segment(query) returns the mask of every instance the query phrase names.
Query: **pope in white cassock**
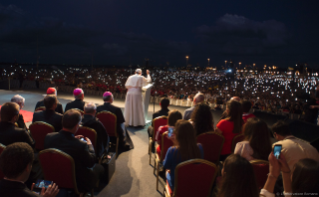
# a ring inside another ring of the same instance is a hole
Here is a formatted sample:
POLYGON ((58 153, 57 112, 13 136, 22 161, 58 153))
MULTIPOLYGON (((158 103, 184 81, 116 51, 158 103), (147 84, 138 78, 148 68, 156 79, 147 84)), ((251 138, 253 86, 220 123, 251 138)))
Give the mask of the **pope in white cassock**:
POLYGON ((127 125, 136 127, 137 126, 143 126, 145 125, 144 104, 142 94, 142 87, 146 85, 151 82, 151 78, 149 74, 149 70, 146 71, 147 75, 146 79, 142 74, 142 70, 140 69, 136 69, 135 74, 130 76, 127 80, 124 86, 128 89, 125 102, 124 116, 127 125))

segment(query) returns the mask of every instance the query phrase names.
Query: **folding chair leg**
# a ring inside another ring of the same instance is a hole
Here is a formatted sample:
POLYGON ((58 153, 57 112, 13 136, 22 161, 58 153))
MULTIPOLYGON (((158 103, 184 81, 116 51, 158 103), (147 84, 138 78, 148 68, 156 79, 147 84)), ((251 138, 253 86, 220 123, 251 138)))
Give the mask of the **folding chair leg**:
POLYGON ((157 164, 156 160, 156 156, 155 155, 154 162, 153 174, 155 174, 155 172, 157 164))
POLYGON ((149 157, 149 165, 151 165, 151 159, 152 155, 151 146, 151 142, 149 142, 149 147, 148 151, 149 157))
POLYGON ((152 154, 150 152, 149 159, 149 165, 151 165, 151 160, 152 154))
MULTIPOLYGON (((156 178, 156 191, 158 191, 158 187, 159 177, 159 164, 160 163, 156 162, 156 171, 157 169, 156 178)), ((155 167, 154 168, 155 170, 155 167)))
POLYGON ((116 148, 116 159, 118 156, 118 151, 119 141, 119 137, 117 137, 116 148))

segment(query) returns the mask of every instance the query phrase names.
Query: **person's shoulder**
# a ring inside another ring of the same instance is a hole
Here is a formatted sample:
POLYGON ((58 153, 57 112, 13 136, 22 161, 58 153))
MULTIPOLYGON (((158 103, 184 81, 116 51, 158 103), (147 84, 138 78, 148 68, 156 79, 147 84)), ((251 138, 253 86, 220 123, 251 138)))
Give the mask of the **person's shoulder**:
POLYGON ((189 112, 194 110, 194 107, 189 107, 191 108, 188 108, 184 111, 186 112, 184 113, 189 112))
POLYGON ((63 115, 63 114, 56 112, 53 114, 57 117, 61 117, 62 119, 63 115))
POLYGON ((41 111, 38 111, 34 112, 34 115, 44 114, 44 112, 45 110, 41 111))
POLYGON ((108 105, 111 106, 109 107, 117 110, 120 110, 120 108, 112 104, 108 105))
POLYGON ((169 126, 167 125, 163 125, 165 126, 161 126, 160 125, 159 130, 167 130, 169 126))
POLYGON ((40 107, 38 106, 40 105, 44 102, 43 99, 41 100, 36 103, 36 107, 40 107))
POLYGON ((171 146, 168 150, 167 152, 171 153, 176 151, 177 149, 177 147, 175 146, 171 146))
POLYGON ((237 142, 236 146, 243 146, 244 147, 249 145, 249 141, 240 141, 242 142, 237 142))
POLYGON ((53 137, 57 137, 62 135, 57 131, 57 132, 48 133, 46 136, 46 138, 53 137))
POLYGON ((219 124, 223 124, 231 122, 230 121, 226 119, 222 119, 217 123, 219 124))

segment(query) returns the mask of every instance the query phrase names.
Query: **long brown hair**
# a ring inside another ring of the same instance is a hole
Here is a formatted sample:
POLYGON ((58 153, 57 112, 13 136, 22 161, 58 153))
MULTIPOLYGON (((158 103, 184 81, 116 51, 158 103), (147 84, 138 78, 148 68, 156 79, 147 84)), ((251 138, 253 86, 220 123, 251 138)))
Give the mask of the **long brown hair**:
POLYGON ((259 197, 259 193, 252 165, 244 158, 236 154, 231 154, 233 155, 228 156, 224 163, 224 173, 222 177, 222 181, 218 193, 217 197, 259 197))
POLYGON ((197 145, 196 140, 196 136, 195 131, 193 127, 189 121, 185 120, 178 120, 175 125, 174 133, 176 137, 176 145, 182 160, 185 161, 190 159, 199 158, 201 157, 200 151, 197 145))
POLYGON ((226 103, 228 104, 226 104, 229 111, 228 115, 229 117, 229 121, 231 121, 235 124, 234 125, 233 133, 240 133, 242 130, 242 126, 243 122, 242 117, 243 111, 241 103, 235 100, 231 100, 226 103))
POLYGON ((312 159, 306 158, 308 159, 302 159, 297 162, 294 166, 294 171, 292 177, 292 192, 296 194, 297 193, 302 193, 300 194, 309 193, 319 193, 319 163, 316 161, 312 159))
POLYGON ((182 114, 177 110, 170 110, 168 114, 168 125, 171 126, 175 126, 175 125, 177 121, 177 120, 182 119, 182 114))
POLYGON ((268 160, 268 157, 271 151, 272 151, 270 139, 270 132, 267 125, 264 121, 257 118, 250 118, 246 123, 244 126, 244 130, 245 140, 250 142, 249 143, 249 144, 253 150, 253 155, 251 156, 257 159, 268 160))
POLYGON ((208 105, 204 104, 197 104, 192 114, 191 119, 193 121, 195 130, 196 131, 196 135, 200 135, 202 133, 213 131, 214 131, 213 126, 213 118, 212 114, 211 109, 208 105))

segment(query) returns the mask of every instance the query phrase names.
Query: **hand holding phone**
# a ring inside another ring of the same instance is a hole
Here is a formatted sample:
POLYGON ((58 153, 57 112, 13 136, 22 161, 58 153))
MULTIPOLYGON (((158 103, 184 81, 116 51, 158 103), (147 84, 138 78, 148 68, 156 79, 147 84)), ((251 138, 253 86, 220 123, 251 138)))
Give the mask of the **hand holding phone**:
POLYGON ((282 147, 282 145, 275 145, 274 148, 274 155, 278 160, 280 158, 282 147))
POLYGON ((86 137, 85 138, 86 143, 87 141, 87 145, 92 145, 92 143, 90 139, 86 137))
POLYGON ((35 193, 40 195, 41 194, 45 191, 43 190, 46 189, 50 186, 48 185, 52 185, 53 182, 51 181, 38 179, 37 182, 32 184, 31 190, 35 193))
POLYGON ((168 137, 172 137, 173 132, 174 128, 172 127, 168 127, 168 137))

